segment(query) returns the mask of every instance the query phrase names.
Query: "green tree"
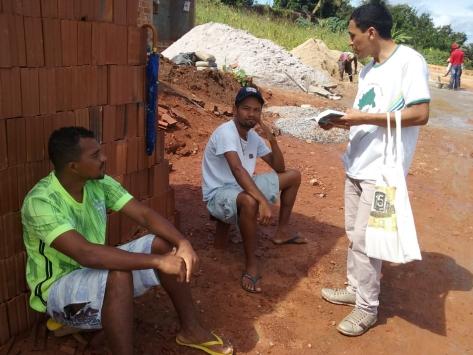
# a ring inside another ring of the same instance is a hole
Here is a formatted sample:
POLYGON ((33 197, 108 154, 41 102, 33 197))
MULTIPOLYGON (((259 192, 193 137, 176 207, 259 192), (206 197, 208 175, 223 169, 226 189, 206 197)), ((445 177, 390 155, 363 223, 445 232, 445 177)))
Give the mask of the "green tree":
POLYGON ((233 6, 244 6, 248 7, 253 5, 254 1, 255 0, 221 0, 222 3, 233 6))

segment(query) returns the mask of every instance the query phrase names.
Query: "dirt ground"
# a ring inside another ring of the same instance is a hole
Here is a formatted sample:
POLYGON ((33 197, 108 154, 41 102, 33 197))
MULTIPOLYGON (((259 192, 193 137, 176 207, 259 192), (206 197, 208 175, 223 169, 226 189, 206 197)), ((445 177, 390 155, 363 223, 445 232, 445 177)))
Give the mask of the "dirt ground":
MULTIPOLYGON (((343 337, 334 327, 351 309, 326 303, 320 297, 320 288, 327 286, 342 286, 345 280, 345 264, 347 241, 344 231, 343 208, 344 171, 340 159, 345 146, 308 143, 289 136, 281 136, 277 139, 285 155, 286 165, 302 172, 302 183, 292 218, 292 226, 310 240, 307 245, 275 246, 268 240, 276 228, 274 224, 259 230, 263 294, 254 295, 243 291, 239 282, 244 256, 241 244, 231 243, 224 252, 213 248, 214 223, 209 220, 201 195, 201 163, 202 153, 209 136, 216 126, 230 118, 231 104, 238 86, 229 76, 172 68, 169 64, 162 67, 160 105, 179 113, 178 128, 166 134, 167 153, 173 167, 170 179, 176 193, 176 206, 180 213, 180 229, 188 236, 201 259, 200 271, 193 277, 192 286, 196 307, 200 310, 204 324, 232 342, 238 354, 473 354, 473 342, 470 331, 473 320, 473 251, 473 158, 472 133, 426 127, 422 128, 414 162, 408 177, 408 185, 424 260, 403 265, 384 263, 378 324, 363 336, 355 338, 343 337), (320 184, 313 186, 308 181, 315 177, 320 184)), ((175 345, 174 338, 178 327, 177 318, 168 298, 160 288, 136 300, 136 352, 144 354, 200 354, 175 345)), ((347 83, 344 88, 346 99, 340 104, 304 94, 264 88, 267 105, 297 105, 310 103, 315 106, 340 108, 353 97, 354 90, 347 83)), ((49 335, 45 354, 82 353, 76 340, 69 338, 58 340, 49 335)), ((10 353, 35 353, 34 335, 17 340, 10 353)), ((257 169, 265 170, 262 160, 257 169)), ((270 122, 275 117, 265 116, 270 122)))

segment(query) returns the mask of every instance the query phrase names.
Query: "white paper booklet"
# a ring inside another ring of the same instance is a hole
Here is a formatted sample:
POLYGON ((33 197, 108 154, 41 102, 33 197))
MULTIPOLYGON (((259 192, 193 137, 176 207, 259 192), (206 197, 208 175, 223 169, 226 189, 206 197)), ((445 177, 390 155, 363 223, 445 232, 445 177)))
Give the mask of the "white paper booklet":
POLYGON ((330 123, 331 120, 335 118, 341 117, 345 115, 345 113, 343 112, 329 109, 322 112, 316 116, 310 118, 310 120, 313 120, 319 124, 325 124, 330 123))

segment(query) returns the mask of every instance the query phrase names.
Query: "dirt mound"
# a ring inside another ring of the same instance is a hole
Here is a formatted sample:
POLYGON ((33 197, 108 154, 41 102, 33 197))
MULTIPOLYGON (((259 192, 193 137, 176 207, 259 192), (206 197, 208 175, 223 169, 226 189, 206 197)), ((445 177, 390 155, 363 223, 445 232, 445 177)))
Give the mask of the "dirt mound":
POLYGON ((301 62, 308 66, 328 72, 329 75, 334 76, 338 76, 338 65, 337 63, 339 56, 343 52, 329 49, 322 40, 311 38, 291 51, 292 54, 300 58, 301 62))

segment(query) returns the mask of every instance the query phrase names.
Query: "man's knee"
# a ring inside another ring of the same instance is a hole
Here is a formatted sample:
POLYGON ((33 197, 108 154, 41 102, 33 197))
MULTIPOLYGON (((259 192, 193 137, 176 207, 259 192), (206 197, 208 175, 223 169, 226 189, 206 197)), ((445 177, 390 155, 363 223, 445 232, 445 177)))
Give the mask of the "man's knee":
POLYGON ((238 195, 237 200, 237 205, 239 209, 240 213, 242 212, 256 215, 259 206, 257 200, 249 194, 245 192, 242 192, 238 195))
POLYGON ((164 240, 158 237, 155 237, 152 242, 151 249, 152 254, 165 254, 171 252, 173 248, 171 244, 164 240))
POLYGON ((299 186, 300 186, 301 182, 301 175, 300 171, 293 169, 287 169, 284 174, 286 174, 288 183, 287 185, 289 185, 286 187, 299 186))

